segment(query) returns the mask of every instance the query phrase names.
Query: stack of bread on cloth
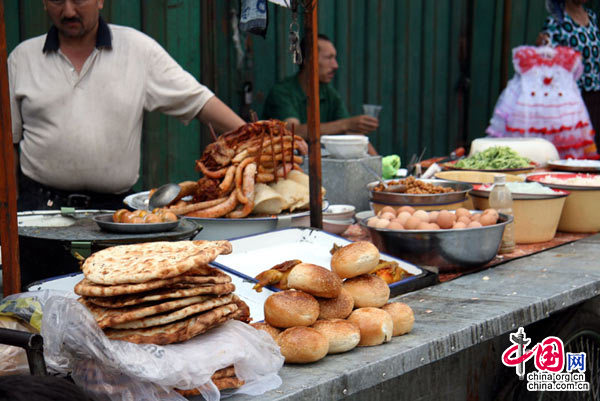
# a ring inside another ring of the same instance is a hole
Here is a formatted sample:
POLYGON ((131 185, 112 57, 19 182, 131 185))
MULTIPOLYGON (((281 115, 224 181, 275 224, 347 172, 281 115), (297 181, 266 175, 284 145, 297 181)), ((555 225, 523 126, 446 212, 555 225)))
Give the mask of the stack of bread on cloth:
POLYGON ((349 351, 357 346, 374 346, 390 341, 393 336, 405 334, 412 330, 414 319, 413 311, 408 305, 398 302, 389 302, 390 290, 388 284, 378 276, 369 273, 379 264, 380 254, 377 248, 370 242, 361 241, 349 244, 335 251, 331 260, 331 270, 321 266, 305 263, 296 264, 288 274, 286 286, 291 289, 272 294, 264 303, 265 322, 251 323, 255 328, 268 332, 278 344, 287 363, 308 363, 317 361, 329 354, 335 354, 349 351))
MULTIPOLYGON (((227 241, 179 241, 175 242, 154 242, 117 246, 98 251, 85 260, 82 267, 85 278, 75 286, 75 293, 82 296, 77 300, 88 309, 108 338, 140 344, 151 344, 164 345, 186 341, 232 319, 249 322, 249 307, 233 292, 235 288, 230 277, 218 269, 208 266, 218 255, 232 253, 231 244, 227 241)), ((245 382, 236 377, 234 367, 230 366, 216 371, 211 379, 218 389, 241 387, 245 382)), ((179 390, 184 395, 200 394, 197 390, 179 390)))

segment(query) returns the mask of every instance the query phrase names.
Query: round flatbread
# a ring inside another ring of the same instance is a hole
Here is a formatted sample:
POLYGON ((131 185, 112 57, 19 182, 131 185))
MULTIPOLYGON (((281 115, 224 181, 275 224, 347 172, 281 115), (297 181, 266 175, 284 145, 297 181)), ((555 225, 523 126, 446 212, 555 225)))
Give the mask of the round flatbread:
MULTIPOLYGON (((85 299, 93 304, 107 308, 120 308, 168 299, 176 299, 208 294, 215 295, 219 295, 231 293, 235 290, 235 286, 226 281, 212 286, 204 285, 201 286, 189 284, 175 284, 171 287, 138 294, 109 297, 86 297, 85 299)), ((231 279, 228 276, 229 282, 231 279)))
POLYGON ((213 261, 218 255, 231 253, 232 249, 231 244, 227 241, 178 241, 172 242, 160 241, 137 244, 121 245, 108 248, 98 251, 86 259, 82 267, 85 277, 91 282, 104 285, 142 283, 159 279, 166 279, 184 274, 195 267, 201 266, 213 261))
POLYGON ((161 326, 139 329, 117 330, 119 329, 106 329, 105 333, 109 339, 127 341, 140 344, 152 344, 163 345, 185 341, 205 332, 211 328, 223 323, 228 320, 236 318, 237 305, 233 304, 228 304, 191 317, 184 320, 161 326))
POLYGON ((162 279, 136 284, 104 285, 93 283, 85 278, 75 286, 74 292, 80 296, 97 297, 112 297, 121 295, 134 294, 145 292, 162 288, 170 288, 182 284, 217 284, 230 282, 231 278, 226 274, 214 268, 210 268, 209 275, 205 276, 199 276, 185 275, 173 277, 169 279, 162 279))
POLYGON ((116 329, 134 329, 151 327, 163 325, 184 319, 186 317, 210 310, 217 307, 231 303, 232 299, 232 295, 227 295, 220 297, 215 297, 174 311, 169 313, 146 317, 138 320, 131 321, 113 326, 112 327, 116 329))

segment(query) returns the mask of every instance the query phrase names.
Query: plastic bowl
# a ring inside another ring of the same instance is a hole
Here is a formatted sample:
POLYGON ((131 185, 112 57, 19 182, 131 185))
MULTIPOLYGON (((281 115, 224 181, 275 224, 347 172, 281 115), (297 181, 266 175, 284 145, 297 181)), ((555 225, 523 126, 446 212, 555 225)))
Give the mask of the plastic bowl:
POLYGON ((323 218, 329 220, 343 220, 352 219, 354 216, 356 208, 352 205, 340 204, 335 204, 329 206, 323 213, 323 218))
POLYGON ((350 225, 354 223, 354 219, 350 218, 351 219, 339 220, 333 220, 323 219, 323 230, 330 233, 335 234, 340 234, 344 232, 350 225))
POLYGON ((344 159, 353 159, 365 157, 367 154, 369 140, 367 136, 359 135, 325 135, 321 137, 321 142, 333 158, 344 159))
POLYGON ((585 174, 563 173, 542 173, 527 176, 527 181, 538 182, 551 188, 567 190, 570 194, 566 199, 558 225, 558 231, 581 233, 588 233, 600 231, 600 209, 598 206, 600 203, 600 187, 590 186, 582 186, 545 183, 543 179, 548 176, 556 178, 573 178, 577 176, 585 176, 585 174))
MULTIPOLYGON (((555 195, 547 195, 543 198, 534 199, 527 195, 513 194, 514 234, 516 244, 526 244, 544 242, 552 240, 555 236, 565 201, 570 193, 559 190, 555 195)), ((490 207, 489 202, 489 191, 478 191, 478 194, 471 193, 472 200, 476 209, 484 210, 490 207)))
MULTIPOLYGON (((367 224, 368 217, 360 221, 360 225, 368 229, 374 244, 382 251, 407 261, 417 264, 436 267, 441 271, 458 271, 484 265, 494 258, 498 251, 506 224, 514 218, 501 213, 497 224, 476 228, 435 230, 393 230, 370 227, 367 224)), ((474 213, 482 213, 479 211, 470 211, 474 213)))

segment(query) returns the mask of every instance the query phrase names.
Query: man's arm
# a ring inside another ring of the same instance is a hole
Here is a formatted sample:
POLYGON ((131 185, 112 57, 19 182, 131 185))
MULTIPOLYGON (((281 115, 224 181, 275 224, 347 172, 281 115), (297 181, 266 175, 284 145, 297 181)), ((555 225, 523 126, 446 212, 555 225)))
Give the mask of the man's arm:
POLYGON ((242 119, 234 112, 228 106, 215 96, 214 96, 208 100, 197 116, 200 121, 206 124, 211 123, 217 132, 222 133, 234 130, 245 124, 245 121, 242 119))
MULTIPOLYGON (((320 124, 321 135, 331 135, 351 133, 364 134, 374 131, 379 127, 378 120, 372 117, 365 115, 360 115, 352 117, 320 124)), ((306 139, 308 134, 307 131, 307 124, 300 124, 300 121, 296 118, 288 118, 284 120, 290 128, 294 124, 296 134, 306 139)))

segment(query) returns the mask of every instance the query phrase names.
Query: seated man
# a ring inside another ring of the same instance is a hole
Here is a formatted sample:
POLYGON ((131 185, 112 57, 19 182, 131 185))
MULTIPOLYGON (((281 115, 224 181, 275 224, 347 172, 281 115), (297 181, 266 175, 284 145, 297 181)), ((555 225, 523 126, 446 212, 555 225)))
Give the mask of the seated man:
MULTIPOLYGON (((376 130, 379 126, 378 119, 365 115, 350 116, 339 94, 330 83, 333 79, 338 66, 336 59, 336 50, 330 39, 322 34, 318 34, 318 41, 319 56, 318 60, 319 72, 319 82, 321 135, 343 134, 350 133, 366 134, 376 130)), ((308 72, 305 63, 301 65, 299 73, 287 78, 273 86, 266 99, 263 114, 264 119, 275 118, 286 122, 290 128, 293 124, 296 133, 304 138, 307 138, 307 78, 308 72)), ((304 37, 301 43, 302 59, 306 62, 306 41, 304 37)), ((369 143, 369 154, 377 155, 374 149, 369 143)))

